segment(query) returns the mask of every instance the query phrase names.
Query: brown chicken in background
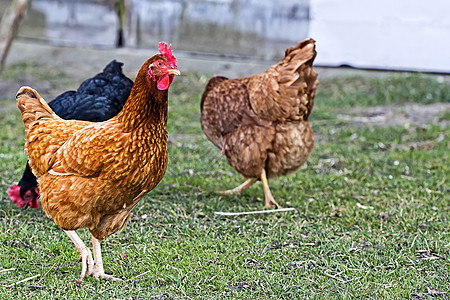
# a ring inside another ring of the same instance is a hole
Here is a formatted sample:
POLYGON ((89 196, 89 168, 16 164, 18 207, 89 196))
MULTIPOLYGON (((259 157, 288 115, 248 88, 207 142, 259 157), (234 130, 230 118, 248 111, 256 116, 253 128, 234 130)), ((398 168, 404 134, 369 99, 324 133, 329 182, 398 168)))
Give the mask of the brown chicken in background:
POLYGON ((201 103, 201 127, 207 138, 222 151, 230 165, 247 179, 243 184, 236 188, 221 193, 228 194, 240 193, 261 178, 264 189, 266 208, 274 207, 279 208, 270 191, 267 179, 285 175, 295 171, 307 160, 313 148, 314 142, 314 135, 308 118, 313 106, 316 89, 318 85, 317 73, 311 68, 316 55, 314 39, 307 39, 294 46, 286 49, 284 58, 278 63, 263 73, 251 77, 232 79, 217 77, 210 79, 202 96, 201 103))
POLYGON ((168 161, 166 128, 168 107, 168 89, 176 75, 180 74, 171 48, 164 43, 159 43, 160 53, 145 61, 138 73, 130 94, 121 112, 110 120, 98 123, 62 119, 55 114, 41 96, 34 90, 28 87, 22 87, 16 95, 17 105, 22 113, 26 136, 25 153, 28 157, 31 169, 38 179, 42 207, 47 214, 66 232, 81 254, 82 264, 81 279, 91 274, 96 278, 119 280, 109 275, 105 274, 101 255, 100 242, 108 236, 120 230, 127 224, 132 210, 143 196, 157 185, 164 175, 168 161), (85 228, 91 231, 94 257, 74 230, 85 228))

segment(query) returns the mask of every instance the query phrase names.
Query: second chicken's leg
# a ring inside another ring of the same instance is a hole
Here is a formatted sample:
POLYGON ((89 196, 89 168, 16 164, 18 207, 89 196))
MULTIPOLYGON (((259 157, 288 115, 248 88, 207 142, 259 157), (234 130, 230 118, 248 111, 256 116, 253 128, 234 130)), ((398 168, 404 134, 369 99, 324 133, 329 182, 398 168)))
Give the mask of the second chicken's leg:
POLYGON ((271 193, 268 183, 265 170, 263 169, 261 173, 261 180, 262 182, 265 195, 265 208, 270 208, 274 206, 277 209, 281 208, 278 204, 274 199, 271 193))
POLYGON ((92 255, 90 250, 89 249, 80 238, 75 231, 64 231, 69 237, 77 248, 80 253, 82 265, 82 271, 80 277, 82 279, 91 274, 92 274, 94 267, 94 260, 92 259, 92 255))
POLYGON ((92 240, 94 256, 94 264, 93 276, 97 279, 101 279, 99 278, 115 281, 121 281, 121 279, 113 277, 112 275, 105 274, 101 252, 101 246, 99 241, 93 236, 92 235, 92 240))
POLYGON ((229 195, 238 194, 242 192, 253 184, 258 179, 254 178, 249 178, 251 179, 247 179, 244 183, 237 187, 233 189, 229 190, 222 191, 218 191, 218 193, 226 195, 229 195))

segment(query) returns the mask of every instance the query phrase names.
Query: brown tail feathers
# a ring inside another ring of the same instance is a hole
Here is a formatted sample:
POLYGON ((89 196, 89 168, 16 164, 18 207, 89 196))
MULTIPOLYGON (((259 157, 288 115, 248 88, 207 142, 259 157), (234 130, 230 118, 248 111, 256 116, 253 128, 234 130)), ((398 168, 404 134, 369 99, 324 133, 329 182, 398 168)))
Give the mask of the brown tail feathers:
POLYGON ((22 120, 25 126, 25 131, 27 134, 30 124, 36 121, 55 118, 57 116, 50 107, 40 95, 37 91, 29 87, 24 86, 20 88, 16 95, 16 99, 17 105, 22 114, 22 120))
POLYGON ((291 60, 301 61, 300 65, 301 64, 305 63, 310 65, 313 61, 316 55, 315 45, 315 41, 313 39, 309 38, 304 40, 300 42, 296 45, 288 48, 285 51, 285 58, 287 58, 291 60))

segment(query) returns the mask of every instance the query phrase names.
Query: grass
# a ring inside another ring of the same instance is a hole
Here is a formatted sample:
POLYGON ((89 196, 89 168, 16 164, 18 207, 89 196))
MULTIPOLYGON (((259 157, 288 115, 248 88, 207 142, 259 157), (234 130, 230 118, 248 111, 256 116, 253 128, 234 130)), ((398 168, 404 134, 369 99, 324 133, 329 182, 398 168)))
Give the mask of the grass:
MULTIPOLYGON (((76 249, 60 229, 39 210, 21 210, 14 206, 7 197, 6 188, 21 177, 26 160, 23 154, 23 126, 18 112, 11 100, 0 100, 0 253, 0 295, 2 299, 14 298, 51 299, 59 298, 152 299, 208 299, 212 298, 267 299, 281 298, 314 299, 387 299, 449 297, 450 267, 449 206, 449 129, 442 123, 449 119, 448 112, 440 112, 438 123, 375 126, 363 125, 338 117, 356 107, 362 111, 373 106, 405 106, 412 102, 417 104, 448 103, 450 99, 450 86, 431 77, 415 74, 399 74, 382 78, 350 77, 323 79, 319 88, 311 121, 317 136, 315 148, 305 167, 295 174, 270 181, 272 192, 281 205, 298 209, 294 212, 219 218, 213 212, 220 211, 235 212, 260 210, 263 206, 263 193, 261 183, 256 184, 241 195, 221 196, 212 191, 235 187, 243 181, 226 162, 217 149, 202 135, 199 123, 199 108, 200 96, 208 77, 190 73, 175 80, 170 92, 169 125, 169 165, 163 181, 139 203, 128 226, 102 242, 106 271, 125 280, 119 283, 85 279, 80 287, 76 282, 81 270, 76 249), (21 283, 17 282, 37 275, 34 279, 21 283)), ((81 237, 88 242, 89 232, 80 231, 81 237)), ((65 74, 64 82, 70 81, 65 74)))

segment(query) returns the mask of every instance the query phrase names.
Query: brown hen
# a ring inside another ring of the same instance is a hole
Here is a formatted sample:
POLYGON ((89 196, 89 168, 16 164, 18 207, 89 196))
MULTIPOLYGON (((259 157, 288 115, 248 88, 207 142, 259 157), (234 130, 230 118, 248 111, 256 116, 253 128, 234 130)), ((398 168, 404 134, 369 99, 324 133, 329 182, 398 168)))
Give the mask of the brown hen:
POLYGON ((130 94, 121 112, 110 120, 98 123, 62 119, 55 114, 41 96, 34 90, 28 87, 22 87, 16 95, 17 105, 22 113, 26 136, 25 153, 28 157, 30 166, 38 181, 42 206, 47 215, 51 216, 57 225, 66 232, 81 254, 82 264, 81 279, 92 274, 95 278, 116 279, 110 275, 105 274, 101 255, 100 242, 108 236, 120 230, 127 224, 132 210, 143 196, 157 185, 164 175, 168 160, 166 131, 168 104, 168 89, 175 75, 180 74, 170 47, 160 42, 159 49, 161 53, 154 56, 145 62, 138 73, 130 94), (94 258, 92 259, 91 252, 74 231, 86 227, 91 232, 94 258))
POLYGON ((222 151, 230 165, 248 180, 237 188, 221 192, 227 194, 240 193, 260 178, 264 188, 266 208, 279 207, 272 195, 269 188, 267 179, 285 175, 295 171, 307 160, 313 148, 314 142, 314 135, 308 118, 314 103, 315 92, 318 85, 317 73, 311 68, 316 55, 314 39, 307 39, 294 46, 286 49, 284 58, 278 63, 263 73, 251 77, 231 79, 223 77, 213 77, 208 83, 201 99, 201 127, 207 138, 222 151))

